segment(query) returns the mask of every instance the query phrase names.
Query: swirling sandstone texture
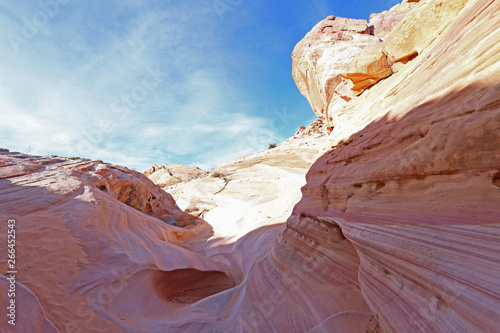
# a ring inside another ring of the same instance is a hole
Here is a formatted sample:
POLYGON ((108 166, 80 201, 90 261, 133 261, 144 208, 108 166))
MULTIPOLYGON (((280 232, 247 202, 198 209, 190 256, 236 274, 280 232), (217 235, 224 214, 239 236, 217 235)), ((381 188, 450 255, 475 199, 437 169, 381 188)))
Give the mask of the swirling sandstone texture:
MULTIPOLYGON (((197 253, 199 246, 214 233, 207 223, 183 212, 176 206, 172 197, 157 187, 143 175, 123 167, 88 160, 60 158, 51 156, 37 157, 1 150, 0 155, 0 218, 3 222, 0 226, 1 233, 7 235, 7 220, 16 219, 16 244, 17 322, 15 327, 8 325, 4 306, 9 300, 6 292, 8 284, 4 277, 0 281, 2 313, 1 332, 55 332, 53 324, 59 332, 98 332, 153 331, 158 324, 148 320, 148 316, 159 316, 181 305, 191 303, 232 286, 232 282, 222 266, 197 253)), ((6 259, 2 257, 1 266, 2 273, 8 271, 6 259)), ((1 242, 1 253, 7 253, 6 242, 1 242)))
MULTIPOLYGON (((299 262, 301 257, 286 248, 300 249, 305 255, 323 249, 316 258, 319 267, 331 265, 330 272, 338 272, 340 266, 333 263, 334 254, 340 243, 325 236, 320 230, 337 230, 354 249, 359 263, 352 274, 380 328, 385 332, 498 332, 500 327, 500 142, 500 4, 496 1, 428 1, 419 2, 386 38, 381 47, 395 73, 351 100, 341 108, 327 111, 334 127, 330 137, 330 149, 316 162, 308 173, 302 200, 297 204, 284 232, 274 249, 281 262, 299 262)), ((316 105, 315 96, 327 97, 320 86, 313 92, 306 92, 312 106, 316 105)), ((311 65, 310 72, 329 74, 311 65)), ((323 49, 336 47, 324 42, 323 49)), ((322 331, 335 331, 334 325, 322 331)))
MULTIPOLYGON (((166 193, 144 175, 120 166, 77 158, 27 155, 0 150, 0 233, 6 235, 7 220, 16 219, 18 320, 15 329, 6 323, 7 260, 3 255, 0 264, 1 332, 457 332, 499 332, 500 321, 500 4, 493 0, 408 1, 371 18, 370 22, 330 17, 316 26, 294 50, 294 74, 297 84, 331 133, 325 136, 319 121, 273 149, 241 158, 214 170, 210 175, 166 187, 172 195, 166 193)), ((0 242, 0 253, 7 253, 6 242, 0 242)))

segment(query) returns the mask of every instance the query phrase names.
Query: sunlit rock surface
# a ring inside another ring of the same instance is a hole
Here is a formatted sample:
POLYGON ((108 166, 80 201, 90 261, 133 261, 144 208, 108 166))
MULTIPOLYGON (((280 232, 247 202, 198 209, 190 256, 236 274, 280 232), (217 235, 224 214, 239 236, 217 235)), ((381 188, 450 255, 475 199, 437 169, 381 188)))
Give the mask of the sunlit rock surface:
POLYGON ((293 65, 293 76, 298 87, 302 94, 307 97, 315 114, 329 123, 328 114, 329 108, 340 108, 356 95, 351 91, 348 80, 341 75, 345 69, 349 66, 363 48, 380 44, 383 38, 371 35, 366 20, 356 20, 330 16, 316 25, 297 45, 292 53, 293 65))
POLYGON ((233 162, 222 165, 212 171, 208 176, 191 181, 180 183, 167 189, 181 209, 197 217, 201 217, 209 223, 214 229, 216 236, 234 240, 257 228, 285 222, 291 214, 294 205, 300 200, 301 194, 300 189, 305 183, 305 174, 309 168, 319 155, 327 140, 327 133, 321 121, 317 121, 306 128, 300 129, 295 136, 280 144, 275 148, 239 158, 233 162))
POLYGON ((389 10, 385 11, 381 13, 375 13, 370 15, 369 24, 370 29, 374 35, 383 37, 389 35, 392 31, 400 22, 410 11, 416 3, 417 3, 421 0, 405 0, 401 3, 394 6, 389 10))
MULTIPOLYGON (((494 1, 425 1, 418 4, 386 39, 385 46, 390 58, 409 60, 395 73, 330 115, 335 126, 330 137, 330 150, 319 159, 309 171, 301 202, 296 206, 281 240, 274 250, 288 247, 298 229, 302 236, 315 240, 303 245, 304 253, 312 251, 317 243, 329 248, 337 247, 337 242, 314 239, 310 230, 338 229, 355 248, 360 261, 357 278, 366 301, 384 332, 497 332, 500 326, 500 261, 500 173, 500 5, 494 1)), ((331 256, 325 256, 320 262, 327 262, 331 256)), ((283 261, 293 260, 289 254, 283 261)))
MULTIPOLYGON (((387 58, 387 53, 384 49, 384 40, 390 33, 411 10, 418 1, 405 1, 384 12, 371 15, 370 21, 344 18, 331 16, 320 22, 297 44, 292 54, 293 64, 292 74, 301 93, 308 99, 315 114, 326 121, 327 125, 332 125, 333 118, 329 114, 340 109, 348 102, 370 87, 393 73, 391 60, 387 58)), ((438 22, 438 19, 428 19, 429 21, 438 22)))

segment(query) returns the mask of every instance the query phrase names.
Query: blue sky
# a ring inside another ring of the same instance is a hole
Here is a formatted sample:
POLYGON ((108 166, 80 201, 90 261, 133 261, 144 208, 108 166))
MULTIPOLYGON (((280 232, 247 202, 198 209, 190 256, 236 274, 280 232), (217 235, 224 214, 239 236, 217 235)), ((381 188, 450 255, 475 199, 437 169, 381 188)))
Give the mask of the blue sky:
POLYGON ((296 43, 319 21, 329 15, 367 19, 371 13, 386 10, 396 4, 395 0, 375 1, 265 0, 105 1, 48 0, 26 1, 3 0, 0 6, 0 137, 0 146, 16 151, 67 156, 80 156, 120 164, 143 171, 153 164, 178 163, 209 169, 242 155, 265 149, 271 142, 280 142, 294 134, 299 126, 311 123, 315 118, 306 99, 299 94, 291 75, 291 53, 296 43))

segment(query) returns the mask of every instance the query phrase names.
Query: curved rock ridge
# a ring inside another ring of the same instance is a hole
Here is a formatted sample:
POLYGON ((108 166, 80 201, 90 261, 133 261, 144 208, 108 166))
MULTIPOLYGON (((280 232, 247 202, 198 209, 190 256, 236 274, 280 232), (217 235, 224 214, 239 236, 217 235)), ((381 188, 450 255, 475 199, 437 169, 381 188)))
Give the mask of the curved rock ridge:
MULTIPOLYGON (((325 144, 327 137, 321 121, 317 121, 306 128, 300 128, 296 135, 272 149, 243 157, 215 169, 210 176, 173 186, 169 190, 181 208, 193 215, 203 217, 214 229, 214 235, 210 240, 205 253, 211 258, 225 263, 241 277, 242 283, 235 290, 226 290, 232 301, 224 304, 226 314, 215 312, 212 316, 226 318, 215 327, 204 321, 183 326, 182 330, 208 331, 212 328, 226 332, 307 332, 325 320, 342 331, 362 331, 369 326, 372 315, 361 293, 356 276, 359 260, 351 243, 346 241, 340 249, 329 249, 312 245, 305 259, 303 255, 303 239, 297 239, 300 232, 308 232, 300 229, 289 237, 290 246, 273 249, 273 245, 284 228, 284 222, 290 215, 295 204, 300 198, 300 187, 305 184, 305 173, 318 156, 319 151, 325 144), (321 255, 325 260, 323 268, 311 259, 321 255), (280 259, 287 255, 295 258, 289 261, 280 259)), ((326 229, 324 231, 336 239, 343 236, 326 229)), ((321 231, 311 230, 320 240, 321 231)), ((308 229, 306 223, 301 228, 308 229)))
POLYGON ((21 332, 44 333, 57 333, 58 331, 54 326, 47 318, 35 295, 31 291, 21 284, 15 284, 16 298, 15 297, 17 311, 14 313, 15 317, 9 317, 12 313, 7 308, 12 306, 10 301, 12 298, 4 297, 9 294, 9 290, 13 290, 11 286, 11 280, 8 280, 6 276, 0 275, 1 308, 0 313, 2 322, 0 326, 5 333, 21 332), (11 321, 14 319, 15 326, 10 325, 7 321, 11 321), (23 300, 21 305, 18 300, 23 300))
MULTIPOLYGON (((176 332, 293 331, 307 331, 336 312, 338 325, 365 327, 371 316, 359 289, 329 274, 318 274, 316 267, 274 263, 270 251, 294 205, 300 198, 299 187, 305 183, 304 175, 328 137, 314 123, 297 138, 289 140, 270 150, 245 157, 216 169, 210 177, 179 184, 180 197, 189 195, 191 202, 201 201, 200 195, 223 210, 209 209, 202 215, 212 217, 213 229, 204 221, 180 211, 171 198, 139 173, 121 167, 88 160, 32 156, 2 151, 0 174, 0 219, 16 219, 18 231, 19 265, 18 285, 30 293, 17 295, 25 305, 32 294, 39 300, 40 309, 35 308, 38 322, 46 322, 44 331, 50 332, 50 322, 60 332, 144 332, 161 331, 176 332), (210 187, 211 179, 218 181, 225 178, 228 182, 222 190, 210 187), (241 219, 235 221, 238 229, 227 232, 237 210, 242 211, 241 219), (145 208, 155 196, 159 201, 151 205, 153 212, 145 208), (190 185, 201 192, 188 192, 190 185), (275 191, 270 193, 269 188, 274 181, 275 191), (163 221, 184 226, 180 228, 163 221)), ((6 271, 6 262, 2 261, 0 267, 6 271)), ((346 242, 351 252, 355 249, 346 242)), ((8 301, 2 293, 2 302, 8 301)))
MULTIPOLYGON (((351 279, 360 288, 381 332, 497 332, 500 326, 500 260, 500 89, 500 3, 491 0, 465 1, 428 1, 420 2, 391 33, 383 43, 389 59, 396 60, 419 54, 392 75, 330 114, 335 124, 326 152, 309 170, 301 201, 297 204, 284 232, 273 250, 280 262, 299 262, 317 248, 322 249, 314 260, 317 267, 326 267, 334 249, 354 257, 350 266, 333 264, 330 271, 349 267, 351 279), (322 230, 331 230, 344 236, 334 238, 322 230), (348 252, 345 243, 349 243, 356 250, 348 252), (292 243, 296 252, 287 251, 292 243)), ((329 324, 327 319, 315 331, 329 324)))
MULTIPOLYGON (((16 223, 17 301, 19 305, 21 328, 26 328, 26 332, 110 332, 137 331, 137 327, 143 327, 143 331, 152 330, 146 318, 137 317, 136 312, 138 307, 147 314, 187 305, 234 286, 234 280, 221 265, 198 253, 201 244, 213 234, 212 228, 205 222, 181 211, 170 196, 156 186, 143 175, 126 168, 90 160, 60 158, 51 156, 40 157, 8 152, 4 149, 0 154, 0 220, 5 221, 14 219, 16 223), (187 269, 191 274, 189 279, 183 278, 187 269), (164 286, 176 285, 175 291, 164 286)), ((8 271, 6 260, 2 259, 0 266, 2 272, 8 271)), ((11 326, 2 321, 1 332, 8 332, 11 326)), ((8 302, 7 293, 1 292, 1 304, 8 302)), ((7 223, 1 223, 0 231, 6 235, 7 223)), ((0 245, 0 251, 7 254, 6 241, 0 245)))

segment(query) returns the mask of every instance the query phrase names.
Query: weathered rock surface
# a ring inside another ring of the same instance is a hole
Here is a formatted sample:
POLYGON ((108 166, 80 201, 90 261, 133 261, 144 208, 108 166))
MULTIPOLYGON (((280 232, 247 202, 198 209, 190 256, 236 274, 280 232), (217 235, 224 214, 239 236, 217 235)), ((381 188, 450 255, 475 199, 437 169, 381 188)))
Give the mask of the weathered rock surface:
POLYGON ((165 164, 160 166, 156 164, 143 173, 156 184, 165 189, 171 186, 179 183, 188 181, 202 177, 207 176, 209 173, 197 167, 192 167, 181 165, 176 164, 172 165, 165 164))
POLYGON ((402 23, 388 36, 384 43, 384 49, 391 63, 400 62, 405 63, 421 53, 438 38, 448 26, 446 23, 455 19, 460 12, 470 1, 466 0, 457 0, 455 1, 422 1, 419 5, 419 9, 408 13, 404 18, 402 23))
POLYGON ((322 119, 317 119, 307 127, 303 126, 300 127, 293 137, 285 141, 287 142, 300 138, 307 138, 312 139, 317 136, 329 135, 330 131, 325 125, 325 123, 322 119))
POLYGON ((376 45, 382 42, 381 38, 371 35, 366 20, 356 20, 330 16, 316 25, 295 48, 292 55, 293 63, 293 76, 298 87, 302 94, 307 97, 316 115, 329 122, 327 115, 330 104, 340 107, 354 96, 349 89, 339 90, 344 85, 348 84, 346 79, 341 75, 345 68, 354 60, 361 49, 370 45, 376 45))
MULTIPOLYGON (((370 17, 370 21, 350 19, 331 16, 317 24, 297 45, 292 53, 293 65, 292 74, 301 93, 308 99, 315 114, 326 121, 328 126, 332 125, 333 118, 329 115, 340 109, 348 102, 381 80, 389 76, 394 72, 392 63, 406 59, 387 59, 387 52, 384 48, 384 40, 389 34, 411 10, 417 1, 405 1, 380 14, 374 14, 370 17)), ((397 44, 396 40, 389 45, 397 44)))
MULTIPOLYGON (((347 86, 353 92, 345 92, 344 94, 358 95, 381 80, 391 75, 393 71, 381 44, 368 47, 361 50, 355 58, 341 73, 342 78, 346 79, 351 81, 345 81, 347 86)), ((338 86, 336 91, 340 91, 338 86)))
POLYGON ((386 36, 390 34, 394 29, 403 19, 410 11, 413 7, 419 0, 406 0, 401 3, 394 6, 389 10, 385 11, 381 13, 375 13, 370 16, 369 23, 369 27, 374 35, 379 36, 386 36))
POLYGON ((296 207, 278 244, 273 250, 281 262, 300 261, 300 256, 285 249, 296 248, 301 253, 318 253, 314 260, 318 268, 330 264, 334 249, 343 249, 343 241, 354 245, 360 267, 350 267, 373 314, 384 332, 497 332, 500 325, 500 287, 498 255, 500 251, 500 34, 500 4, 496 1, 427 1, 419 3, 386 39, 385 43, 390 59, 401 60, 417 51, 418 56, 392 75, 330 115, 336 125, 331 134, 329 151, 316 162, 308 173, 302 199, 296 207), (337 239, 329 238, 322 230, 331 230, 343 235, 337 239), (423 24, 428 20, 436 23, 423 24))
POLYGON ((35 295, 31 291, 21 284, 12 286, 11 280, 6 279, 11 276, 7 273, 7 277, 0 274, 1 309, 0 310, 1 322, 0 327, 4 333, 19 332, 46 333, 54 333, 58 332, 54 326, 47 318, 35 295), (11 298, 6 296, 15 289, 16 297, 11 298), (11 299, 15 301, 12 307, 11 299), (16 325, 10 325, 9 321, 16 325), (13 313, 9 308, 13 308, 13 313))
MULTIPOLYGON (((16 239, 17 299, 19 319, 33 318, 19 325, 31 333, 30 327, 43 325, 43 332, 51 332, 52 324, 61 332, 112 332, 150 330, 153 326, 141 313, 157 314, 170 308, 190 303, 232 286, 232 280, 227 276, 223 267, 196 252, 200 244, 212 235, 212 228, 205 222, 182 212, 175 204, 172 198, 141 174, 123 167, 83 160, 52 157, 38 157, 2 151, 0 155, 0 217, 0 233, 7 234, 7 220, 16 219, 16 239), (191 280, 186 280, 183 275, 189 269, 191 280), (170 289, 169 285, 176 285, 175 291, 170 289), (167 223, 185 226, 180 228, 167 223)), ((1 304, 8 301, 2 281, 1 304)), ((0 265, 2 272, 8 271, 6 260, 2 258, 0 265)), ((8 332, 11 326, 2 321, 2 332, 8 332)), ((6 242, 1 242, 0 253, 7 253, 6 242)))
MULTIPOLYGON (((291 139, 270 150, 244 157, 214 170, 211 176, 177 185, 178 201, 196 209, 195 203, 206 210, 201 214, 213 223, 213 228, 204 221, 180 211, 168 195, 160 190, 142 175, 122 167, 89 161, 50 157, 36 157, 2 151, 0 190, 0 219, 16 219, 18 231, 19 265, 18 286, 30 292, 18 296, 23 304, 34 294, 40 303, 37 322, 45 322, 49 332, 51 321, 59 332, 143 332, 147 331, 196 332, 273 331, 280 330, 307 331, 336 312, 339 327, 365 327, 371 315, 359 289, 339 281, 336 275, 318 274, 315 267, 287 265, 285 270, 274 266, 270 251, 294 205, 300 198, 300 186, 305 183, 305 173, 327 139, 320 122, 316 122, 291 139)), ((5 270, 6 262, 1 261, 1 269, 5 270)), ((352 253, 355 249, 346 243, 352 253)))

